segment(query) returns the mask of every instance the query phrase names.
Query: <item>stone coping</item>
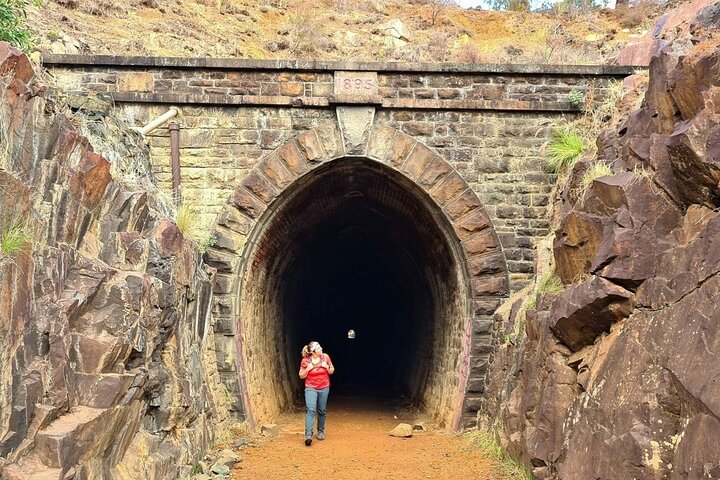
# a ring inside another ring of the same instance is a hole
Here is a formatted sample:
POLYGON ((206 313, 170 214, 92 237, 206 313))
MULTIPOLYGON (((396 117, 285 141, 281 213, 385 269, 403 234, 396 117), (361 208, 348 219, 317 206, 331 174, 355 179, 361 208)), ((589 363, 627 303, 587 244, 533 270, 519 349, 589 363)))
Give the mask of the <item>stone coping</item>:
MULTIPOLYGON (((235 106, 324 108, 345 105, 344 103, 336 103, 327 98, 311 97, 270 96, 256 95, 222 95, 170 93, 118 92, 98 93, 103 98, 122 103, 138 103, 235 106)), ((451 110, 527 111, 532 112, 542 111, 559 112, 576 112, 580 109, 568 102, 542 102, 515 100, 474 100, 452 99, 410 99, 386 98, 378 101, 375 105, 379 107, 392 109, 451 110)), ((71 91, 72 95, 83 95, 87 92, 71 91)))
POLYGON ((597 76, 630 76, 635 70, 648 68, 640 66, 596 65, 552 65, 530 64, 479 64, 433 63, 366 62, 344 61, 287 60, 262 60, 223 58, 161 57, 137 56, 53 54, 43 53, 41 62, 46 66, 144 67, 187 69, 250 70, 315 71, 364 71, 401 73, 514 74, 559 75, 574 76, 592 75, 597 76))

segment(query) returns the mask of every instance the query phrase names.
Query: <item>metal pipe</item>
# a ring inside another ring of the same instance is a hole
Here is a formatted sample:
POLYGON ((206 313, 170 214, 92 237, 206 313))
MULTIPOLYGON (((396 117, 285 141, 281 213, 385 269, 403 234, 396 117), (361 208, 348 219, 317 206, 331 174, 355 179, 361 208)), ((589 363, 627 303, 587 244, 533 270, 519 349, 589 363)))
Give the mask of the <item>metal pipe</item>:
POLYGON ((170 136, 171 158, 172 181, 173 187, 173 196, 177 204, 181 204, 180 189, 180 162, 179 139, 179 132, 180 128, 179 124, 175 122, 171 122, 169 125, 170 136))
POLYGON ((143 127, 133 127, 133 129, 137 131, 143 135, 146 135, 164 123, 168 120, 174 117, 180 113, 179 109, 176 107, 171 107, 168 111, 158 117, 143 127))

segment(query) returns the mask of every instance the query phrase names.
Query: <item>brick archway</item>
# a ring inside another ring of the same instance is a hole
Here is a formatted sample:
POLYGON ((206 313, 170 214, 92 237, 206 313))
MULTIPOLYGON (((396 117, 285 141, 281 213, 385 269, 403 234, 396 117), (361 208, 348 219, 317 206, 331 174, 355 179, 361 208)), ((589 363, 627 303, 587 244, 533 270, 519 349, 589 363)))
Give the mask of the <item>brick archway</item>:
MULTIPOLYGON (((401 214, 409 226, 419 214, 426 223, 433 223, 434 237, 442 237, 446 262, 453 265, 453 272, 445 275, 455 291, 442 293, 446 298, 435 317, 445 317, 452 310, 457 325, 442 331, 449 345, 446 352, 439 352, 443 345, 434 345, 435 354, 450 375, 433 374, 426 364, 427 387, 444 397, 429 405, 427 397, 422 401, 436 419, 451 428, 472 426, 482 393, 490 345, 491 315, 508 292, 508 278, 504 255, 490 220, 477 196, 460 175, 444 159, 416 140, 390 127, 374 125, 360 144, 349 145, 337 125, 323 125, 292 139, 262 159, 254 170, 246 176, 219 217, 216 230, 217 243, 206 253, 207 262, 218 269, 214 295, 214 323, 219 370, 232 399, 232 415, 251 421, 269 419, 287 404, 293 393, 290 383, 296 372, 276 361, 291 353, 296 360, 295 345, 277 344, 276 339, 280 332, 269 329, 269 312, 259 312, 261 299, 278 292, 266 292, 269 267, 263 263, 268 256, 282 257, 283 247, 277 245, 278 226, 288 223, 277 220, 289 205, 298 205, 303 191, 325 182, 323 189, 356 170, 376 184, 386 177, 393 187, 384 189, 398 193, 392 203, 417 205, 401 214), (440 385, 448 381, 452 391, 440 385)), ((435 266, 443 268, 439 260, 435 266)))

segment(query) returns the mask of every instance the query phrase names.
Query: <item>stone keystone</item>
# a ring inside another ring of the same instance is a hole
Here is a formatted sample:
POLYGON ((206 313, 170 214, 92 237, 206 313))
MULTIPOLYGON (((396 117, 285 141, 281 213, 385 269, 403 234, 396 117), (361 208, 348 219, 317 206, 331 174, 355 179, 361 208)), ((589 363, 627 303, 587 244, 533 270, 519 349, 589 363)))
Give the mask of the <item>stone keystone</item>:
POLYGON ((340 106, 336 108, 337 117, 345 149, 346 155, 365 155, 366 153, 371 130, 374 122, 375 108, 371 107, 340 106))

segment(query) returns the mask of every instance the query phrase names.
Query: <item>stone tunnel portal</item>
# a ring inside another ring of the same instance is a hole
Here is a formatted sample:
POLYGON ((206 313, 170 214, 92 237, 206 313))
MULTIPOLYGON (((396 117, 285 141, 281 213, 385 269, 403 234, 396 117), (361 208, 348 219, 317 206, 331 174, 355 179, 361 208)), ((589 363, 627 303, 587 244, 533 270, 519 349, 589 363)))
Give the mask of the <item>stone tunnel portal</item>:
POLYGON ((407 399, 441 424, 451 424, 460 395, 462 355, 467 355, 463 340, 469 316, 469 288, 454 233, 435 204, 408 179, 380 164, 366 160, 345 158, 324 164, 295 182, 277 201, 264 220, 260 221, 244 276, 241 301, 242 343, 249 405, 256 420, 271 416, 302 400, 303 383, 297 376, 302 346, 310 340, 319 340, 337 368, 332 380, 332 393, 362 398, 407 399), (356 339, 347 338, 350 329, 356 331, 356 339))

